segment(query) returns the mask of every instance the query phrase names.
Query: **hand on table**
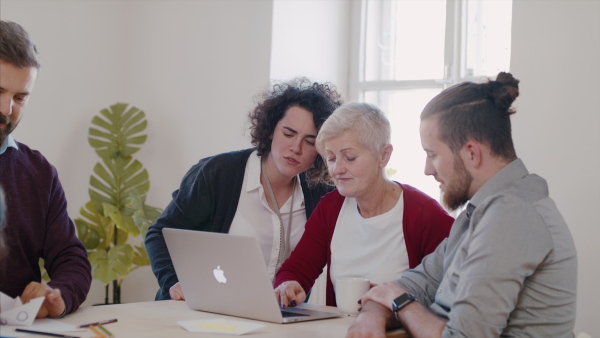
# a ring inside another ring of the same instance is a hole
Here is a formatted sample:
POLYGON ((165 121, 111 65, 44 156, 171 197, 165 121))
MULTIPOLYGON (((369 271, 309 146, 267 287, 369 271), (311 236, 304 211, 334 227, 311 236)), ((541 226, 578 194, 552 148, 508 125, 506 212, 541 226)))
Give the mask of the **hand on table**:
POLYGON ((306 298, 306 293, 297 281, 286 281, 279 285, 275 290, 275 294, 281 307, 286 308, 289 306, 293 307, 300 303, 304 302, 306 298))
POLYGON ((66 307, 60 291, 59 289, 54 289, 44 283, 30 282, 24 290, 21 296, 21 300, 24 304, 35 298, 41 297, 45 297, 45 299, 36 317, 36 318, 57 317, 63 315, 66 307))
POLYGON ((185 300, 181 286, 182 285, 178 282, 172 286, 169 290, 169 292, 171 299, 176 300, 185 300))
POLYGON ((382 284, 371 288, 361 299, 359 303, 363 305, 370 300, 376 302, 392 311, 392 303, 395 299, 407 291, 400 287, 397 283, 393 282, 386 282, 382 284))
POLYGON ((346 338, 361 338, 365 337, 370 338, 382 338, 386 337, 386 316, 389 312, 386 307, 374 302, 370 302, 365 305, 364 310, 358 315, 354 323, 349 327, 346 338))

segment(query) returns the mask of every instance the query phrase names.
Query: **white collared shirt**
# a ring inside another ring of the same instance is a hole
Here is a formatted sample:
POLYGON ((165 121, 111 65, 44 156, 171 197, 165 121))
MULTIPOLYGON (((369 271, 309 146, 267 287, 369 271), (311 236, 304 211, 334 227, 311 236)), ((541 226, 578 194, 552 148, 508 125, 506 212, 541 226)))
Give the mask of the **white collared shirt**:
POLYGON ((18 147, 11 134, 9 134, 7 138, 0 144, 0 155, 4 153, 8 147, 12 147, 18 150, 18 147))
MULTIPOLYGON (((273 281, 276 271, 280 247, 280 222, 278 216, 269 206, 266 198, 264 189, 260 182, 261 170, 260 157, 256 156, 256 150, 250 156, 247 162, 238 207, 228 234, 256 237, 259 241, 270 278, 273 281)), ((303 233, 306 221, 304 198, 301 185, 298 176, 295 190, 290 240, 290 252, 295 248, 303 233)), ((286 229, 289 221, 291 196, 280 209, 283 222, 286 229)))

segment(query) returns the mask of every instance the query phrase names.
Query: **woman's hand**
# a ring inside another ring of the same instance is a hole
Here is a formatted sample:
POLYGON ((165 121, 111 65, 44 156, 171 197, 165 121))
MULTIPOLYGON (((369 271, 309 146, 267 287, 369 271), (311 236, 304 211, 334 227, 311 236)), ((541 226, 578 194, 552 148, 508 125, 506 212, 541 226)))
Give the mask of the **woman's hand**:
POLYGON ((24 304, 35 298, 41 297, 45 297, 44 301, 35 318, 58 317, 63 315, 65 311, 65 304, 59 289, 54 289, 44 283, 30 282, 24 290, 21 296, 21 300, 24 304))
POLYGON ((169 290, 169 292, 171 299, 176 300, 185 300, 181 286, 179 282, 178 282, 172 286, 169 290))
POLYGON ((306 293, 297 281, 286 281, 279 285, 275 290, 275 294, 281 307, 282 308, 286 308, 289 306, 294 307, 298 304, 302 302, 306 299, 306 293))

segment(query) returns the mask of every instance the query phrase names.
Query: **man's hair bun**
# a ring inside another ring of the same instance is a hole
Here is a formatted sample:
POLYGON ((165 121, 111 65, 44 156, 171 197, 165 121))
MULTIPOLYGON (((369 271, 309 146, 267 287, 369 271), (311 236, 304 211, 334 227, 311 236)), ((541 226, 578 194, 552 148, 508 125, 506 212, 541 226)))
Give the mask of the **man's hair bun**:
POLYGON ((510 114, 515 113, 510 108, 514 101, 519 95, 519 90, 518 88, 519 80, 515 79, 510 73, 500 72, 497 76, 495 81, 490 81, 484 85, 487 89, 488 95, 495 105, 503 111, 507 112, 510 114))

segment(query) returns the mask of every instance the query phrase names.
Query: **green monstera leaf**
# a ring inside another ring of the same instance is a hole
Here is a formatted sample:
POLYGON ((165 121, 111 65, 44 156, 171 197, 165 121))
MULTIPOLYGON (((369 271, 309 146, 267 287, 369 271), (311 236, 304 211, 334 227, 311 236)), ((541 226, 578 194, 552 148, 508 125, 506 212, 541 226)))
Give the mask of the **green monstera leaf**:
POLYGON ((145 249, 143 246, 135 246, 134 249, 135 249, 133 259, 133 263, 137 266, 151 265, 150 264, 149 258, 145 249))
POLYGON ((89 130, 88 141, 102 161, 95 164, 90 180, 89 195, 91 200, 80 210, 81 218, 75 219, 78 235, 88 251, 88 258, 92 266, 93 278, 107 284, 105 299, 108 303, 108 284, 113 281, 113 303, 120 303, 120 283, 131 270, 150 264, 143 242, 148 227, 160 216, 162 210, 146 205, 146 195, 150 187, 148 172, 144 169, 141 163, 132 157, 146 140, 146 135, 142 134, 146 127, 145 113, 137 108, 121 102, 102 110, 92 120, 92 126, 89 130), (130 237, 141 237, 142 243, 139 247, 126 243, 130 237))
POLYGON ((42 281, 47 282, 48 282, 51 280, 44 266, 45 262, 45 260, 44 259, 40 257, 38 263, 41 274, 41 277, 42 281))
POLYGON ((161 209, 149 206, 145 204, 145 196, 141 195, 136 191, 131 191, 130 194, 131 207, 133 211, 132 217, 135 224, 139 229, 141 234, 142 238, 145 238, 149 226, 155 222, 162 212, 161 209))
MULTIPOLYGON (((83 243, 87 250, 94 250, 103 242, 106 237, 106 232, 110 230, 110 226, 111 220, 104 217, 94 208, 94 203, 90 200, 84 207, 80 208, 80 213, 83 218, 78 218, 74 220, 78 236, 83 243)), ((105 243, 102 243, 107 247, 109 246, 105 243)))
POLYGON ((108 158, 127 157, 139 151, 140 147, 145 141, 147 136, 138 134, 146 129, 147 125, 144 112, 135 107, 128 108, 128 104, 117 103, 108 109, 103 109, 100 113, 102 117, 96 115, 91 122, 98 128, 90 127, 88 140, 90 144, 101 158, 108 158))
POLYGON ((126 158, 106 159, 101 163, 97 163, 94 167, 94 174, 90 178, 90 187, 89 192, 91 200, 101 205, 105 203, 114 205, 119 209, 125 208, 130 203, 129 198, 130 192, 135 191, 143 197, 148 192, 150 183, 148 174, 139 161, 135 160, 131 157, 126 158))
MULTIPOLYGON (((115 224, 117 228, 134 237, 140 235, 140 230, 136 225, 133 218, 129 215, 122 212, 115 206, 107 203, 103 203, 103 207, 105 216, 110 218, 115 224)), ((118 240, 117 239, 117 244, 120 244, 118 240)))
POLYGON ((101 250, 93 252, 89 256, 89 260, 92 267, 92 274, 93 278, 98 280, 105 284, 112 282, 121 278, 128 274, 133 263, 134 251, 130 244, 121 244, 113 247, 107 251, 101 250))

